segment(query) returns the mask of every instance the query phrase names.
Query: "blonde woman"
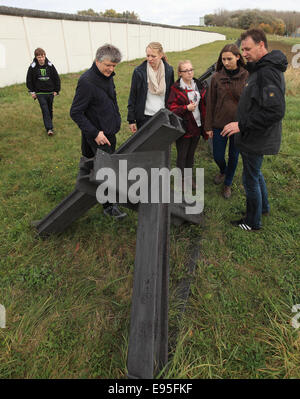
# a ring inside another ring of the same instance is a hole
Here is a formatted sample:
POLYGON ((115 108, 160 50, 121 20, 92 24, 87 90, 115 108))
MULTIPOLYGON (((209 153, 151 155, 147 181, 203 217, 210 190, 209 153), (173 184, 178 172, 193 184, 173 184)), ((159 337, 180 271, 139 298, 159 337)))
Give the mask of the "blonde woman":
MULTIPOLYGON (((204 139, 208 139, 203 130, 205 111, 205 95, 207 88, 207 84, 194 78, 194 70, 192 64, 189 60, 179 62, 178 67, 178 80, 172 85, 167 105, 169 109, 183 119, 183 126, 185 129, 186 133, 176 141, 177 155, 177 160, 176 165, 181 171, 184 180, 184 169, 187 168, 192 169, 194 164, 194 154, 201 135, 203 135, 204 139)), ((192 182, 193 188, 196 186, 192 180, 192 182)))
POLYGON ((172 67, 168 63, 161 44, 157 42, 150 42, 146 48, 146 59, 142 64, 135 68, 133 73, 129 98, 128 103, 128 114, 127 118, 131 132, 134 133, 148 120, 157 112, 161 109, 166 107, 166 102, 168 98, 171 86, 174 82, 174 72, 172 67))

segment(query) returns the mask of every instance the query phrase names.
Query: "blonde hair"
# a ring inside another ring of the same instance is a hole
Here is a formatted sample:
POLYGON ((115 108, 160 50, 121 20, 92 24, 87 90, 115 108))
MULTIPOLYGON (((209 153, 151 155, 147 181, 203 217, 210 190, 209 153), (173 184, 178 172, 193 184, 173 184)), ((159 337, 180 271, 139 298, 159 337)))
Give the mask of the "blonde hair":
POLYGON ((177 69, 178 77, 179 79, 182 65, 187 64, 185 63, 189 63, 191 66, 192 64, 190 60, 181 60, 183 61, 179 61, 177 69))
POLYGON ((161 43, 157 42, 151 42, 147 45, 146 49, 147 51, 147 48, 151 48, 153 50, 157 50, 161 55, 162 53, 162 59, 167 62, 167 58, 165 54, 162 46, 161 43))

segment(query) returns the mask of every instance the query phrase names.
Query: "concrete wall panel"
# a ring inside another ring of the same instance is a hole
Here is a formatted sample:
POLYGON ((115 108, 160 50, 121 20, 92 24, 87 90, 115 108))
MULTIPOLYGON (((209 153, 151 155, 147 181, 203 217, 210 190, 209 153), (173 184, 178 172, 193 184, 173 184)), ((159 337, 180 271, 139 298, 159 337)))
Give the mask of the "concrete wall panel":
POLYGON ((25 81, 27 71, 29 64, 32 59, 30 55, 25 35, 23 21, 20 17, 1 16, 0 23, 0 45, 1 49, 0 54, 0 87, 16 83, 21 83, 25 81))
POLYGON ((61 70, 62 68, 65 70, 66 63, 65 60, 65 50, 62 32, 61 20, 44 19, 23 17, 25 38, 26 36, 28 40, 28 44, 30 55, 30 60, 32 60, 34 56, 33 54, 35 49, 38 47, 42 47, 46 52, 47 58, 53 61, 56 66, 61 70))
POLYGON ((136 25, 128 24, 127 28, 128 40, 128 60, 135 59, 140 57, 140 43, 142 39, 140 31, 141 31, 141 27, 140 25, 136 25))
POLYGON ((119 48, 122 54, 122 60, 127 62, 128 58, 128 49, 127 38, 128 40, 127 24, 115 23, 110 23, 111 33, 111 44, 119 48))
POLYGON ((153 41, 151 36, 152 28, 153 27, 149 26, 140 25, 140 40, 139 53, 139 57, 145 57, 146 48, 149 43, 153 41))
POLYGON ((215 33, 192 30, 179 29, 155 25, 119 23, 102 21, 82 20, 75 20, 63 15, 59 20, 53 17, 45 18, 38 16, 34 17, 28 14, 16 16, 3 13, 0 17, 0 87, 12 84, 25 82, 28 67, 33 58, 33 52, 36 47, 41 47, 45 49, 47 56, 55 65, 59 73, 78 72, 90 67, 95 55, 97 48, 105 43, 111 43, 120 48, 123 56, 123 61, 145 57, 145 49, 148 43, 152 41, 161 42, 166 52, 187 50, 202 44, 218 40, 225 40, 225 36, 215 33))
POLYGON ((90 22, 90 31, 92 54, 93 55, 92 59, 94 59, 97 49, 101 46, 106 43, 111 43, 111 32, 110 23, 104 22, 90 22))
POLYGON ((91 44, 90 35, 89 22, 85 21, 77 21, 75 25, 73 21, 66 21, 62 20, 63 26, 65 46, 66 46, 67 58, 69 61, 69 72, 74 72, 85 69, 89 65, 91 64, 93 58, 91 44))

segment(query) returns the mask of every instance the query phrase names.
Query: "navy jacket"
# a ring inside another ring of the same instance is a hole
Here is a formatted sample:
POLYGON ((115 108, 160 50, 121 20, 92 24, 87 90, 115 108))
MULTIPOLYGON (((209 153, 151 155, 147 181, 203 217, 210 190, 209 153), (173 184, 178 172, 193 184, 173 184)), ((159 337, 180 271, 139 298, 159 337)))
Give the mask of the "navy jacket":
POLYGON ((34 58, 32 63, 29 67, 27 73, 26 80, 26 84, 29 92, 41 93, 51 93, 55 92, 59 93, 60 89, 60 79, 56 69, 54 65, 46 58, 44 66, 40 66, 36 58, 34 58))
POLYGON ((70 111, 70 116, 77 124, 81 130, 82 134, 82 148, 85 148, 88 140, 95 139, 100 131, 103 131, 106 136, 111 136, 116 134, 120 129, 121 123, 121 119, 116 97, 115 85, 113 80, 114 72, 108 78, 100 72, 94 62, 91 68, 81 75, 79 79, 72 105, 70 111))
MULTIPOLYGON (((134 123, 138 121, 142 121, 144 118, 144 113, 147 95, 148 88, 147 77, 147 61, 144 61, 142 64, 135 68, 133 73, 132 78, 130 93, 128 103, 128 114, 127 119, 129 123, 134 123)), ((163 60, 165 67, 166 92, 165 97, 165 106, 166 106, 172 84, 174 83, 174 72, 173 67, 163 60)))
POLYGON ((281 122, 285 113, 285 83, 283 73, 287 67, 287 60, 285 55, 279 50, 274 50, 260 59, 257 63, 248 63, 246 66, 250 74, 240 98, 237 114, 240 132, 235 135, 235 145, 243 152, 252 153, 260 155, 265 155, 277 154, 280 148, 282 127, 281 122))

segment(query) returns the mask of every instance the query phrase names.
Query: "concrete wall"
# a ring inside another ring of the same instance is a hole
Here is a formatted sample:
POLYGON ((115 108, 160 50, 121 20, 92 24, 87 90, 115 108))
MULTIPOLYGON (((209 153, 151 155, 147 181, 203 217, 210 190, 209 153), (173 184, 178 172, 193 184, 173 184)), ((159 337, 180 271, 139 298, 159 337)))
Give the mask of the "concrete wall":
POLYGON ((17 83, 23 83, 26 78, 27 69, 33 58, 33 52, 36 47, 41 47, 45 49, 48 59, 52 61, 60 74, 80 71, 90 67, 98 47, 105 43, 110 43, 116 46, 121 50, 123 57, 122 61, 145 57, 145 46, 152 41, 157 41, 161 42, 166 52, 186 50, 200 45, 218 40, 225 40, 225 36, 217 33, 205 32, 155 24, 118 22, 107 20, 97 21, 92 18, 73 16, 69 14, 50 13, 42 12, 35 13, 31 12, 32 16, 25 12, 21 12, 20 9, 13 9, 6 7, 0 7, 0 87, 17 83), (19 10, 14 14, 12 10, 19 10))

